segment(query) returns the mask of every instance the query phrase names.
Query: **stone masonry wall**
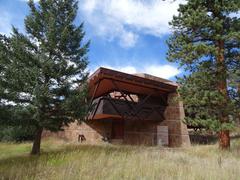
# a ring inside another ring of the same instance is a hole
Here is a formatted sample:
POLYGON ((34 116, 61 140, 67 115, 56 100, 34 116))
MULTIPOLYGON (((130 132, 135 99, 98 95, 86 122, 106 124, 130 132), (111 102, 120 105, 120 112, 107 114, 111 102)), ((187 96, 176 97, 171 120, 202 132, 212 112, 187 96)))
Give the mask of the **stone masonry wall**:
POLYGON ((172 93, 168 95, 168 106, 165 111, 164 116, 165 116, 165 120, 161 123, 161 125, 166 126, 168 126, 169 140, 169 146, 173 147, 186 146, 190 146, 190 141, 188 132, 187 127, 182 121, 184 119, 185 115, 183 107, 183 103, 180 101, 179 100, 179 95, 176 93, 172 93))
POLYGON ((107 136, 111 133, 111 124, 109 121, 103 120, 99 120, 101 121, 92 121, 87 123, 85 122, 81 122, 83 123, 79 124, 76 122, 70 124, 69 126, 64 128, 64 131, 59 132, 55 133, 52 133, 48 131, 44 131, 43 136, 53 136, 61 138, 71 142, 78 142, 78 139, 79 135, 84 135, 86 143, 95 144, 103 142, 103 138, 107 136))
POLYGON ((127 121, 126 119, 125 124, 124 142, 125 144, 144 145, 155 145, 156 143, 156 128, 158 123, 153 121, 145 121, 133 120, 127 121))
MULTIPOLYGON (((170 147, 189 146, 190 142, 187 127, 182 121, 184 118, 184 111, 182 102, 179 101, 177 93, 173 93, 168 95, 168 106, 165 111, 164 115, 165 119, 164 121, 160 123, 156 121, 145 121, 129 120, 125 120, 124 125, 124 136, 123 143, 127 144, 131 144, 138 145, 136 144, 152 145, 156 145, 158 140, 157 139, 157 126, 168 126, 168 133, 162 135, 162 138, 167 137, 170 147)), ((114 120, 105 119, 107 120, 95 120, 81 123, 80 125, 75 122, 66 127, 64 131, 56 133, 49 133, 48 131, 44 131, 44 136, 57 136, 72 142, 78 142, 78 136, 83 134, 86 139, 86 143, 95 144, 103 142, 103 137, 111 137, 112 122, 114 120)))

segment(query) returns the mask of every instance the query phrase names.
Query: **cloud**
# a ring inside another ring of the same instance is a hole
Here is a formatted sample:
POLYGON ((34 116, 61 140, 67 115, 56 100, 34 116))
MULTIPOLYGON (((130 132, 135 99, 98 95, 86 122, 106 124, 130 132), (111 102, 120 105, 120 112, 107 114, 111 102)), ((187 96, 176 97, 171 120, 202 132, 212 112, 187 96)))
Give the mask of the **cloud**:
MULTIPOLYGON (((167 64, 165 65, 156 64, 152 65, 145 65, 141 67, 135 67, 130 65, 124 66, 117 66, 105 65, 101 65, 101 67, 103 67, 116 70, 119 71, 131 74, 140 73, 144 73, 159 77, 166 79, 169 79, 175 76, 180 74, 181 72, 179 69, 173 66, 167 64)), ((99 67, 95 67, 90 70, 90 73, 92 73, 99 67)))
POLYGON ((160 0, 123 0, 119 1, 113 0, 82 0, 79 5, 80 11, 84 17, 85 21, 92 26, 96 35, 104 37, 111 41, 117 39, 122 47, 128 40, 129 42, 126 47, 133 47, 137 40, 138 35, 140 33, 153 35, 159 37, 170 32, 168 22, 171 21, 173 15, 177 14, 177 10, 180 3, 184 3, 184 0, 178 0, 174 1, 170 0, 166 1, 160 0), (124 37, 127 35, 129 37, 124 37))
POLYGON ((170 65, 151 65, 147 67, 144 70, 145 73, 150 74, 155 76, 160 77, 167 79, 169 79, 181 73, 181 71, 175 67, 170 65))
POLYGON ((229 16, 233 18, 233 17, 240 18, 240 11, 237 12, 228 14, 230 15, 229 16))
POLYGON ((133 47, 134 47, 135 43, 137 42, 138 36, 138 35, 131 32, 123 31, 125 32, 122 32, 120 40, 120 44, 121 46, 126 48, 133 47))
POLYGON ((1 16, 0 25, 0 33, 6 35, 10 35, 12 27, 11 24, 12 18, 11 14, 8 13, 8 12, 0 10, 0 18, 1 16))

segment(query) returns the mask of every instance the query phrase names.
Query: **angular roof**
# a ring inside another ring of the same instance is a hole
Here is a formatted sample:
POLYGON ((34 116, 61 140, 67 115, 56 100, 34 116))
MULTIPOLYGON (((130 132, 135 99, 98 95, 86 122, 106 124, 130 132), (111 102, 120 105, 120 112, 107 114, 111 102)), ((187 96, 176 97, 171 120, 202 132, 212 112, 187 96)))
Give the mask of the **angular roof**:
POLYGON ((103 95, 112 91, 116 91, 120 90, 126 92, 138 94, 151 94, 154 96, 156 96, 173 92, 175 92, 178 86, 177 84, 171 81, 161 78, 157 77, 147 74, 130 74, 126 73, 101 67, 95 71, 89 78, 88 83, 89 81, 89 95, 91 96, 98 97, 103 95))

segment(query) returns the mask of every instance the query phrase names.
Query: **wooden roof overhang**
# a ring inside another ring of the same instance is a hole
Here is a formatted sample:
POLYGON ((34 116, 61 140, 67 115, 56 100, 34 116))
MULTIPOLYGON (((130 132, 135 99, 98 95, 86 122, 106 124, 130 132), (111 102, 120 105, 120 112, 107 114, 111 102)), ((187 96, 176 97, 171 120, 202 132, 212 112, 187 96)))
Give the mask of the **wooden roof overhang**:
POLYGON ((150 94, 153 96, 161 96, 172 92, 176 92, 176 90, 178 86, 175 84, 168 83, 155 80, 138 76, 117 71, 101 67, 93 73, 89 78, 88 82, 89 86, 89 95, 92 99, 93 98, 99 97, 111 92, 122 90, 120 91, 136 94, 142 95, 146 95, 150 94))
MULTIPOLYGON (((124 119, 119 115, 107 114, 95 114, 94 118, 91 120, 103 120, 103 119, 107 120, 105 119, 110 120, 108 119, 115 120, 120 120, 124 119)), ((124 117, 125 120, 140 120, 136 117, 137 118, 131 117, 124 117)), ((160 121, 156 119, 155 120, 151 119, 141 119, 141 121, 158 121, 156 122, 160 121)))

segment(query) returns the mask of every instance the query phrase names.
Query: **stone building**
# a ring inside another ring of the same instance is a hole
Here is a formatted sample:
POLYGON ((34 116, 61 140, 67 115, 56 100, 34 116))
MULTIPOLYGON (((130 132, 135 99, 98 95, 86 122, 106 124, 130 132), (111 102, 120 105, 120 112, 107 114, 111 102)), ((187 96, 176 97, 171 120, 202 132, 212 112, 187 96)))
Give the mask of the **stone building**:
MULTIPOLYGON (((90 143, 99 143, 104 142, 113 143, 155 145, 164 145, 172 147, 183 146, 189 146, 190 142, 187 127, 182 121, 184 118, 184 113, 183 104, 179 100, 177 90, 178 85, 174 82, 146 74, 128 74, 104 68, 101 67, 89 77, 89 96, 91 100, 88 114, 85 121, 80 124, 76 123, 72 123, 63 131, 56 134, 57 136, 70 141, 90 143)), ((48 131, 43 134, 47 135, 48 131)))

